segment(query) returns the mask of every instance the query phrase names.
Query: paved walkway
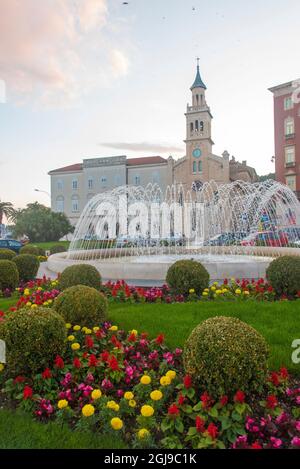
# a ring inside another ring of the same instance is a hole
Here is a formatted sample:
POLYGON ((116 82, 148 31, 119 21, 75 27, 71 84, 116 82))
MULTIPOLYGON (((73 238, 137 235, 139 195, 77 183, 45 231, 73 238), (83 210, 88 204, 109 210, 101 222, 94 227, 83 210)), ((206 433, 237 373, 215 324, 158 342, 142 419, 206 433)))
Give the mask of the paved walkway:
POLYGON ((39 272, 38 270, 37 278, 41 278, 45 275, 48 278, 55 279, 57 278, 57 274, 49 270, 47 266, 47 262, 42 262, 40 265, 39 272))

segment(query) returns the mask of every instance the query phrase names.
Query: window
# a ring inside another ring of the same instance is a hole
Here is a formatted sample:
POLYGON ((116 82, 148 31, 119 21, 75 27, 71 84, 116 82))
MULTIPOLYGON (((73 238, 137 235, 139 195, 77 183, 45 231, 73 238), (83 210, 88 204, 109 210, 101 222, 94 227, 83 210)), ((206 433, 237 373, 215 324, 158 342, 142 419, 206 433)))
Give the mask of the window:
POLYGON ((101 178, 101 182, 102 186, 106 186, 107 182, 107 177, 106 176, 102 176, 101 178))
POLYGON ((196 173, 197 171, 197 163, 195 160, 193 163, 193 173, 196 173))
POLYGON ((77 190, 78 188, 78 181, 79 180, 75 179, 72 181, 72 188, 73 190, 77 190))
POLYGON ((159 173, 160 172, 156 171, 152 173, 152 182, 155 183, 159 183, 160 180, 159 173))
POLYGON ((60 197, 57 197, 56 202, 56 211, 60 213, 63 213, 64 211, 64 198, 62 196, 58 196, 60 197))
POLYGON ((90 178, 88 180, 88 189, 92 189, 93 187, 93 180, 94 179, 90 178))
POLYGON ((295 161, 295 147, 293 146, 287 146, 289 147, 285 147, 285 161, 287 164, 296 162, 295 161))
POLYGON ((62 191, 63 189, 63 182, 62 180, 58 180, 57 183, 57 189, 58 191, 62 191))
POLYGON ((79 212, 79 200, 78 196, 73 196, 72 199, 72 212, 79 212))
POLYGON ((284 98, 284 110, 288 110, 293 108, 293 103, 292 98, 291 96, 284 98))
POLYGON ((199 161, 198 164, 198 172, 201 173, 202 173, 202 161, 199 161))
POLYGON ((199 130, 199 126, 198 121, 195 121, 195 130, 198 131, 199 130))
POLYGON ((140 176, 139 175, 135 175, 134 180, 134 184, 136 185, 140 185, 140 176))
POLYGON ((197 107, 199 103, 199 96, 197 93, 196 97, 197 107))
POLYGON ((190 132, 192 133, 194 130, 194 126, 192 121, 190 124, 190 132))
POLYGON ((293 118, 289 118, 285 120, 285 135, 288 136, 294 134, 294 120, 293 118))
POLYGON ((203 132, 204 130, 204 122, 202 121, 200 121, 200 131, 203 132))
POLYGON ((293 191, 297 190, 296 189, 296 176, 294 175, 289 175, 291 176, 286 176, 286 185, 293 191))

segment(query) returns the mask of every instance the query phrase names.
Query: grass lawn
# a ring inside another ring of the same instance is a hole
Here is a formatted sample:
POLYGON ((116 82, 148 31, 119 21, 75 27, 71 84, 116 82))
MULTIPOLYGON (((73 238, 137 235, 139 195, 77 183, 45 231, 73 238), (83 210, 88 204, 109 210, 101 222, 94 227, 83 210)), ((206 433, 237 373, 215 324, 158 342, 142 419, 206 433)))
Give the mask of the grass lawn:
POLYGON ((5 410, 0 410, 0 449, 94 449, 99 449, 103 448, 118 449, 126 448, 126 445, 116 436, 98 435, 94 433, 90 432, 83 433, 78 431, 73 431, 54 422, 43 424, 37 422, 33 420, 31 415, 5 410))
POLYGON ((11 306, 13 306, 17 303, 18 299, 16 296, 12 296, 11 298, 0 298, 0 311, 4 311, 8 310, 11 306))
POLYGON ((178 304, 110 304, 109 311, 109 317, 113 322, 126 330, 136 329, 140 332, 148 332, 152 338, 161 333, 165 334, 167 344, 173 349, 182 346, 192 330, 197 324, 210 317, 220 315, 237 317, 255 328, 264 336, 271 348, 269 364, 271 369, 277 369, 284 364, 290 371, 300 374, 300 365, 293 364, 291 358, 292 350, 291 345, 294 339, 300 338, 300 301, 271 303, 265 302, 219 302, 206 302, 178 304))
POLYGON ((68 241, 61 241, 55 242, 55 241, 53 242, 47 242, 35 243, 31 243, 34 244, 36 246, 40 247, 45 250, 50 250, 51 247, 55 245, 61 245, 68 249, 70 242, 68 241))

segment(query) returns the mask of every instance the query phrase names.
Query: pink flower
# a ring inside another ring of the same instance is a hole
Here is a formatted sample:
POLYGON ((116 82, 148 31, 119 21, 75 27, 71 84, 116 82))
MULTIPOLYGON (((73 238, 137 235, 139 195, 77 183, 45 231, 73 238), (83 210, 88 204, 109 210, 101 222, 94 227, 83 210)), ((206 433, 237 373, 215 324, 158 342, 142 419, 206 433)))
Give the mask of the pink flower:
POLYGON ((300 447, 300 438, 296 436, 291 440, 291 443, 293 446, 300 447))
POLYGON ((277 449, 281 447, 282 443, 282 440, 274 437, 271 437, 270 440, 272 447, 273 448, 277 449))
POLYGON ((300 431, 300 421, 299 420, 295 422, 295 427, 297 431, 300 431))

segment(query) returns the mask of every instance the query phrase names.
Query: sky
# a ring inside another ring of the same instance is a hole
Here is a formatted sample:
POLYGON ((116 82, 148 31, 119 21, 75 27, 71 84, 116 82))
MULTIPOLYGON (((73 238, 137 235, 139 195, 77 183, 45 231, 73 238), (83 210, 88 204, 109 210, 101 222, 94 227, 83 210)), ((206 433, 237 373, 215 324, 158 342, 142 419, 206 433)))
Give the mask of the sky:
POLYGON ((128 0, 128 6, 119 0, 0 0, 0 199, 13 202, 18 208, 36 200, 47 205, 50 197, 45 193, 36 193, 34 189, 50 191, 50 170, 70 164, 81 162, 83 158, 123 155, 130 157, 157 155, 178 158, 184 156, 185 118, 186 104, 191 101, 190 87, 194 81, 196 70, 196 56, 200 59, 201 76, 207 87, 207 101, 213 115, 212 132, 214 154, 221 154, 225 149, 238 160, 245 160, 261 174, 272 172, 274 168, 271 158, 274 153, 273 99, 269 87, 299 78, 300 48, 300 0, 253 0, 249 2, 234 0, 128 0))

